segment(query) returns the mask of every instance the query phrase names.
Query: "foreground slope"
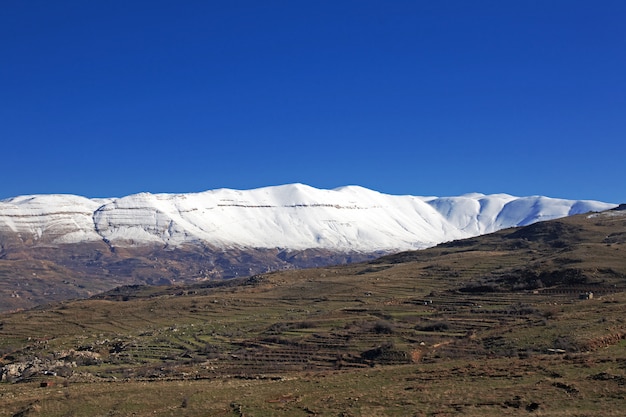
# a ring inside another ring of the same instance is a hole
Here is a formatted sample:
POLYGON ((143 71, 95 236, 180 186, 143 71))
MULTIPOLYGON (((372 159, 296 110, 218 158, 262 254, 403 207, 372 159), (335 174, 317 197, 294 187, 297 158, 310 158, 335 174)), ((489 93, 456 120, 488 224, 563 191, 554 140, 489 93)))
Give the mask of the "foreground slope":
POLYGON ((124 284, 161 284, 246 276, 274 270, 312 267, 361 261, 401 250, 430 247, 438 243, 488 233, 505 228, 591 211, 599 211, 615 206, 607 203, 556 199, 538 196, 516 197, 504 194, 490 195, 474 194, 457 197, 433 197, 393 196, 354 186, 322 191, 299 183, 244 191, 223 189, 191 194, 139 194, 120 198, 94 199, 68 195, 38 195, 17 197, 0 202, 0 311, 31 307, 47 302, 86 296, 124 284))
POLYGON ((1 316, 2 379, 22 384, 0 384, 0 393, 6 405, 0 414, 10 416, 23 412, 44 415, 248 415, 446 415, 491 416, 529 414, 570 416, 591 415, 621 416, 626 387, 626 363, 624 359, 626 296, 626 209, 574 216, 445 244, 430 249, 395 254, 366 263, 320 269, 275 272, 247 278, 167 287, 124 286, 94 298, 1 316))

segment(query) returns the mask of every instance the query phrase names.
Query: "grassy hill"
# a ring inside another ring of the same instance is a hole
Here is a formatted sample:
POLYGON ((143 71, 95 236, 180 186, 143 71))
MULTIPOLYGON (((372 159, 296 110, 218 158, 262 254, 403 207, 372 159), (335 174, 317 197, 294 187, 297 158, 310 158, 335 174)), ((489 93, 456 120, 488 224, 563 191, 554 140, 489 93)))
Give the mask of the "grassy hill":
POLYGON ((461 416, 540 415, 563 416, 622 415, 626 388, 626 211, 615 210, 591 215, 581 215, 441 245, 424 251, 399 253, 370 262, 337 267, 270 273, 240 279, 174 286, 124 286, 85 300, 66 302, 0 316, 0 351, 3 382, 0 386, 0 416, 174 415, 179 416, 412 416, 461 416))

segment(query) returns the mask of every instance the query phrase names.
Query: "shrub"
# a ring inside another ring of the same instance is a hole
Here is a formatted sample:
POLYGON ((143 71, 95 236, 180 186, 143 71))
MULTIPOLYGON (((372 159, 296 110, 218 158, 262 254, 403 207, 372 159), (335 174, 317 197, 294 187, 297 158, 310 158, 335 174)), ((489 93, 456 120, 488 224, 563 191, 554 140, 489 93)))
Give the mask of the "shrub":
POLYGON ((293 328, 296 329, 308 329, 313 328, 315 327, 315 323, 310 321, 304 321, 300 322, 297 322, 293 324, 293 328))
POLYGON ((382 320, 380 320, 373 325, 372 330, 374 332, 377 334, 392 334, 394 331, 394 326, 390 322, 382 320))
POLYGON ((277 335, 282 333, 287 330, 288 330, 288 326, 285 323, 281 322, 271 324, 266 331, 267 334, 273 335, 277 335))
POLYGON ((448 322, 446 321, 436 321, 438 322, 429 323, 424 325, 418 326, 416 326, 416 330, 434 332, 439 332, 448 330, 450 327, 448 322))
POLYGON ((567 336, 560 336, 555 339, 554 344, 554 349, 560 349, 564 350, 568 352, 576 352, 580 350, 577 344, 571 337, 567 336))

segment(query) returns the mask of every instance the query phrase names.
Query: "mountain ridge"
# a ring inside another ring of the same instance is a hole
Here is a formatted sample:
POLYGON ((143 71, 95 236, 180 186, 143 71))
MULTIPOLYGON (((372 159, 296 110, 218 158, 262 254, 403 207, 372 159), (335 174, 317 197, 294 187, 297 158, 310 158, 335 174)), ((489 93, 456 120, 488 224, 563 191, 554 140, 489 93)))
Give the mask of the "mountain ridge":
POLYGON ((0 201, 0 234, 14 233, 25 245, 53 245, 103 241, 113 247, 160 245, 167 247, 205 243, 222 248, 281 248, 299 250, 314 248, 331 250, 364 252, 421 249, 445 241, 469 237, 515 226, 591 211, 602 211, 618 205, 588 200, 567 200, 541 196, 517 197, 511 195, 471 193, 456 197, 431 197, 389 195, 358 186, 343 186, 328 191, 301 184, 287 184, 248 190, 219 189, 187 194, 140 193, 118 198, 90 198, 66 194, 18 196, 0 201))
POLYGON ((481 235, 502 229, 570 215, 578 212, 601 211, 617 205, 591 201, 554 199, 539 196, 516 197, 505 194, 484 195, 476 193, 457 197, 391 196, 356 186, 347 186, 332 190, 319 190, 299 183, 244 191, 224 189, 188 194, 156 194, 142 193, 124 197, 91 199, 72 195, 37 195, 16 197, 0 202, 0 311, 15 310, 71 298, 85 298, 117 286, 140 284, 161 285, 243 277, 280 270, 311 268, 371 260, 386 254, 426 248, 437 244, 481 235))

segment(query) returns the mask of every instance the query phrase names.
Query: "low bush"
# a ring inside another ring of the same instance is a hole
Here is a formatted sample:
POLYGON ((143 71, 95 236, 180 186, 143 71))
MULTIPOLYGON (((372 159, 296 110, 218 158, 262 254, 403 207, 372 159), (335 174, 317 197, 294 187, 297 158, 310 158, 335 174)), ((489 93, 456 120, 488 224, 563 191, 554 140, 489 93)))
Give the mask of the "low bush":
POLYGON ((391 334, 394 332, 394 328, 393 324, 387 321, 381 320, 375 323, 372 328, 372 331, 377 334, 391 334))
POLYGON ((439 332, 449 330, 450 326, 448 322, 446 321, 438 321, 434 322, 421 325, 416 326, 415 328, 416 330, 432 332, 439 332))

